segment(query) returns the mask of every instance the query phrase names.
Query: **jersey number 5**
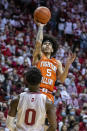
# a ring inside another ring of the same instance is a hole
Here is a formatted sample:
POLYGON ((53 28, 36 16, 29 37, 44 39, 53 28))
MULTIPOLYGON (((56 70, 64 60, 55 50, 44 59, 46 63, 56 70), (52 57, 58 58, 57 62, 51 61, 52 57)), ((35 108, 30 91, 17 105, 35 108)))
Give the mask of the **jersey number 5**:
POLYGON ((26 125, 31 125, 31 126, 35 123, 36 111, 33 109, 27 109, 25 115, 25 121, 26 125))
POLYGON ((47 69, 47 72, 46 76, 51 76, 51 72, 52 70, 51 69, 47 69))

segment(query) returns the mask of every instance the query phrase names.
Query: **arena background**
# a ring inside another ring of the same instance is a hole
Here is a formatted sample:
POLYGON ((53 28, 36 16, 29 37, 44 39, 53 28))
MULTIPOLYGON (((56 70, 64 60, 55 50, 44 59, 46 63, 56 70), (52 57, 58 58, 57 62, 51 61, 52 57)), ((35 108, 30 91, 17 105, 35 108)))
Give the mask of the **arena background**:
MULTIPOLYGON (((87 0, 0 0, 0 131, 9 131, 6 127, 6 120, 8 109, 9 104, 12 99, 20 93, 29 90, 25 87, 24 80, 24 74, 31 65, 32 67, 32 55, 35 44, 35 42, 37 31, 37 27, 33 19, 33 12, 37 7, 42 5, 47 7, 51 10, 52 16, 51 20, 48 23, 44 29, 44 32, 51 34, 57 38, 59 47, 55 58, 61 61, 64 67, 67 59, 68 53, 73 47, 75 45, 76 58, 70 68, 68 76, 63 85, 58 81, 56 81, 53 94, 55 99, 55 105, 57 108, 56 115, 57 113, 57 119, 58 131, 87 131, 87 0)), ((50 125, 49 124, 46 119, 46 125, 50 125)))

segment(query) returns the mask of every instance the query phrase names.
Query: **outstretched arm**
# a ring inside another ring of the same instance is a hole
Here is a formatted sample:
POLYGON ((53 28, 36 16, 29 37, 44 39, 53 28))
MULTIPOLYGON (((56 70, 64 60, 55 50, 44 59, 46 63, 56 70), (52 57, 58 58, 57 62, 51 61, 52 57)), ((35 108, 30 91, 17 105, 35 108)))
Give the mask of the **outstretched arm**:
POLYGON ((50 99, 49 101, 47 97, 46 106, 46 111, 49 123, 49 129, 48 127, 47 131, 56 131, 57 127, 56 114, 56 108, 50 99))
POLYGON ((18 101, 19 103, 19 97, 15 98, 15 99, 11 101, 8 114, 6 124, 9 130, 14 131, 15 131, 15 126, 16 128, 15 123, 15 119, 17 111, 18 101))
POLYGON ((36 21, 36 23, 38 26, 38 32, 36 38, 36 42, 33 54, 33 60, 32 65, 36 65, 37 61, 38 62, 42 55, 41 46, 43 39, 43 30, 44 24, 38 23, 36 21))
POLYGON ((76 54, 69 54, 69 56, 66 63, 64 71, 63 71, 61 62, 59 60, 58 63, 57 75, 57 79, 59 79, 61 83, 65 83, 64 82, 67 77, 70 66, 72 64, 76 57, 76 54))

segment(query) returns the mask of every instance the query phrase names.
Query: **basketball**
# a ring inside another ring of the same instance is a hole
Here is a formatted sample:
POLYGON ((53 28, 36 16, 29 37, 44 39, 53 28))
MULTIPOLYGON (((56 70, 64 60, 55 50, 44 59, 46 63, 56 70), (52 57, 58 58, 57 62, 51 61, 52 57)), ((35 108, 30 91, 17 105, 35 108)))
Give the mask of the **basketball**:
POLYGON ((34 20, 43 24, 45 24, 49 21, 51 17, 51 13, 49 9, 46 7, 42 6, 37 8, 36 9, 34 12, 34 20))

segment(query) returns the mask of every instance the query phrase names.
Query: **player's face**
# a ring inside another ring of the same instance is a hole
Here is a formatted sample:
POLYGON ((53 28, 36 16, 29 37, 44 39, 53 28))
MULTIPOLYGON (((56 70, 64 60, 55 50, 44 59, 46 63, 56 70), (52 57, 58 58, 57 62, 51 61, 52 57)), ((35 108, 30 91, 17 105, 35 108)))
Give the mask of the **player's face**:
POLYGON ((45 41, 42 46, 42 49, 43 53, 52 53, 53 51, 52 45, 49 41, 45 41))

